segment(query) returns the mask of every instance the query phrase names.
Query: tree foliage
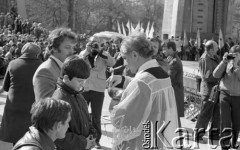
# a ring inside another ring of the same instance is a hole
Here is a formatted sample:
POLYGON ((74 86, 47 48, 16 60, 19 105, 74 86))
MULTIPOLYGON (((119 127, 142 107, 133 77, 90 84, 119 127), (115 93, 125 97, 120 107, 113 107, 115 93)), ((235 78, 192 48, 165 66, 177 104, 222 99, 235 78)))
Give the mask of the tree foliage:
POLYGON ((139 20, 144 24, 144 28, 146 28, 148 21, 155 22, 155 31, 158 30, 160 31, 162 25, 163 11, 164 0, 30 0, 28 7, 28 16, 32 21, 41 22, 46 28, 51 29, 60 26, 64 26, 72 28, 75 31, 79 33, 93 33, 106 30, 111 31, 117 31, 116 21, 123 22, 125 25, 129 19, 135 27, 139 20))

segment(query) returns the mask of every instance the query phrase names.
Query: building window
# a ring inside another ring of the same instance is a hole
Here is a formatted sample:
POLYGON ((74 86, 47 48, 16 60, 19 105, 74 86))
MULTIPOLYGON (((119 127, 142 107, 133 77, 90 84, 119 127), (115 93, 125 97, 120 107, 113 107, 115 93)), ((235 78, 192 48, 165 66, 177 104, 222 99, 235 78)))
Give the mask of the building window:
POLYGON ((203 24, 203 22, 197 22, 197 24, 203 24))
POLYGON ((203 9, 198 9, 199 12, 203 12, 203 9))
POLYGON ((199 6, 203 6, 205 4, 203 3, 198 3, 199 6))
POLYGON ((203 16, 196 16, 199 18, 203 18, 203 16))

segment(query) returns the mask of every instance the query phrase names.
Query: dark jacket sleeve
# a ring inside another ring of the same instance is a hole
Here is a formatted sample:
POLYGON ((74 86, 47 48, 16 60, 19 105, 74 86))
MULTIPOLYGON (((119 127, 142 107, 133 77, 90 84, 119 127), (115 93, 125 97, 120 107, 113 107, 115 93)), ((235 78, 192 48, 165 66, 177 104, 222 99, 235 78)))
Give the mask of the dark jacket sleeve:
POLYGON ((6 71, 5 76, 3 82, 3 87, 4 91, 8 92, 10 87, 10 81, 11 83, 10 78, 10 71, 11 63, 10 63, 6 71))
POLYGON ((168 73, 171 79, 172 85, 173 85, 177 84, 177 80, 175 79, 177 79, 177 75, 179 70, 179 65, 178 67, 177 61, 172 60, 174 61, 171 63, 170 62, 169 69, 168 73))
POLYGON ((82 150, 86 149, 87 143, 87 141, 85 137, 81 135, 78 135, 74 133, 69 130, 70 131, 67 131, 65 138, 60 140, 56 140, 55 143, 58 148, 65 150, 69 149, 70 150, 82 150))
POLYGON ((125 65, 120 65, 122 66, 119 66, 115 68, 113 68, 114 70, 114 74, 117 75, 122 75, 118 73, 122 73, 125 68, 125 65))
MULTIPOLYGON (((71 126, 76 126, 76 124, 73 124, 71 120, 70 122, 70 126, 68 130, 64 139, 60 139, 55 141, 56 146, 62 150, 82 150, 86 149, 87 144, 87 140, 86 139, 83 135, 79 135, 71 131, 71 126)), ((53 96, 51 97, 64 100, 68 99, 69 98, 65 95, 60 93, 57 88, 57 90, 53 93, 53 96)), ((73 117, 72 119, 74 119, 73 117)))

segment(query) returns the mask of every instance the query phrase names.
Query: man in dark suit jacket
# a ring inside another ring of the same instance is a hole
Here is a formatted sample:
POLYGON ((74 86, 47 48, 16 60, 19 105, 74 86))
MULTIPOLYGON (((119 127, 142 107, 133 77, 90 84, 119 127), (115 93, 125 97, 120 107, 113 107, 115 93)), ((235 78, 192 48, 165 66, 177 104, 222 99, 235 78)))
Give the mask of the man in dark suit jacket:
POLYGON ((34 88, 35 98, 36 101, 47 97, 51 97, 56 88, 56 85, 58 77, 60 77, 60 72, 62 64, 67 57, 73 55, 73 49, 76 43, 76 34, 71 31, 70 29, 62 28, 57 28, 51 32, 49 36, 50 44, 49 49, 50 47, 51 52, 51 56, 45 62, 41 64, 35 73, 33 79, 33 84, 34 88))
POLYGON ((163 52, 167 57, 167 60, 169 64, 169 69, 168 73, 171 79, 172 85, 174 89, 176 100, 177 107, 178 111, 178 116, 180 117, 184 117, 184 96, 183 77, 183 66, 181 61, 176 51, 176 46, 175 42, 170 42, 162 44, 163 52))

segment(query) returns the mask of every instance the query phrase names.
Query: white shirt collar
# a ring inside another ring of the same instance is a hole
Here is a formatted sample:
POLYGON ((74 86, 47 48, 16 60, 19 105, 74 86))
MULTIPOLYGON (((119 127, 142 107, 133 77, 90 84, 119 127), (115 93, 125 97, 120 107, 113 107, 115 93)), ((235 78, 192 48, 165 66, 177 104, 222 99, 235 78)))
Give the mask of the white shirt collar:
POLYGON ((57 58, 55 56, 51 55, 50 57, 55 60, 60 68, 62 68, 63 62, 62 62, 57 58))
POLYGON ((152 59, 148 61, 141 65, 138 70, 137 74, 138 74, 147 69, 154 67, 158 67, 159 66, 158 62, 154 59, 152 59))

